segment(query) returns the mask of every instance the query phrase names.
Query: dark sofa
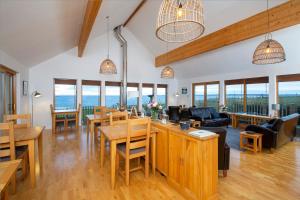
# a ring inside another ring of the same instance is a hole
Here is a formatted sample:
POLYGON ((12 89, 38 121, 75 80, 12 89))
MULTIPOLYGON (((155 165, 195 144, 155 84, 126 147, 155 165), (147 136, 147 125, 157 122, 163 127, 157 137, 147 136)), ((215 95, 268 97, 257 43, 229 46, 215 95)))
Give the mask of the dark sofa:
POLYGON ((206 127, 213 127, 228 126, 230 123, 230 119, 228 115, 224 113, 219 113, 212 107, 200 107, 198 108, 194 107, 190 107, 189 110, 190 118, 199 121, 201 121, 201 126, 206 127))
POLYGON ((207 130, 218 134, 219 135, 218 142, 218 169, 223 171, 223 176, 226 177, 227 175, 227 170, 229 170, 230 158, 230 148, 228 144, 226 142, 226 138, 227 132, 226 130, 222 128, 208 127, 201 127, 198 129, 203 130, 207 130))
POLYGON ((291 141, 295 136, 296 124, 297 126, 299 116, 300 116, 297 112, 288 116, 276 119, 273 119, 267 123, 260 125, 248 125, 245 130, 263 134, 262 141, 262 146, 265 148, 271 149, 273 148, 277 148, 291 141))

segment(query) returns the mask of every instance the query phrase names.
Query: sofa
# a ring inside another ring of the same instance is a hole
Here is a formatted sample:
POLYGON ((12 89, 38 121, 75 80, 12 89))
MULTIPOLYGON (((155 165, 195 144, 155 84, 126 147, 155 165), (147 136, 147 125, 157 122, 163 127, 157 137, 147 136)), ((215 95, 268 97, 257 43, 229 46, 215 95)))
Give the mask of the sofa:
POLYGON ((201 127, 198 129, 203 130, 207 130, 218 134, 219 135, 218 142, 218 169, 223 171, 223 176, 226 177, 227 175, 227 170, 229 170, 230 158, 230 148, 228 144, 226 142, 226 138, 227 132, 226 130, 222 128, 210 127, 201 127))
POLYGON ((262 144, 263 148, 274 149, 275 149, 291 141, 295 136, 296 130, 296 126, 298 122, 299 115, 300 114, 296 113, 284 117, 270 120, 269 122, 261 125, 248 125, 245 130, 250 132, 254 132, 263 134, 262 140, 262 144))
POLYGON ((213 127, 228 126, 230 123, 230 118, 227 114, 223 113, 219 113, 212 107, 193 107, 189 108, 190 119, 195 119, 193 120, 201 121, 201 126, 204 127, 213 127))

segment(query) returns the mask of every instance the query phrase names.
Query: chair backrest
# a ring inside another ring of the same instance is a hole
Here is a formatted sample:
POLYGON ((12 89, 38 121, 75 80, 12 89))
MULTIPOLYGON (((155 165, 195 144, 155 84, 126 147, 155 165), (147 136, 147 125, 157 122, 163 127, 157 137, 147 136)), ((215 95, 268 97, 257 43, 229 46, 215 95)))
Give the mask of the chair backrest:
POLYGON ((8 123, 9 122, 16 122, 16 124, 14 124, 14 128, 30 128, 31 126, 31 115, 29 114, 14 114, 12 115, 4 115, 4 122, 8 123), (22 123, 18 123, 18 119, 20 122, 22 123))
POLYGON ((145 147, 146 151, 146 153, 149 153, 149 149, 150 129, 150 118, 141 118, 137 119, 132 119, 128 120, 128 133, 126 143, 126 155, 129 156, 131 150, 140 148, 145 147), (141 139, 137 140, 132 140, 132 138, 136 138, 137 137, 141 137, 141 139))
POLYGON ((0 158, 3 157, 7 157, 9 156, 11 160, 15 160, 15 146, 14 135, 14 131, 13 122, 8 122, 10 123, 0 123, 0 130, 3 131, 8 131, 9 134, 8 135, 0 136, 0 158))
POLYGON ((81 110, 81 104, 79 104, 77 110, 79 114, 81 110))
POLYGON ((109 119, 110 125, 113 125, 127 123, 128 121, 128 112, 126 111, 120 112, 122 111, 115 111, 117 112, 112 112, 110 113, 110 117, 109 119))
POLYGON ((94 112, 95 116, 97 114, 102 114, 106 112, 106 107, 104 106, 95 106, 94 108, 94 112))

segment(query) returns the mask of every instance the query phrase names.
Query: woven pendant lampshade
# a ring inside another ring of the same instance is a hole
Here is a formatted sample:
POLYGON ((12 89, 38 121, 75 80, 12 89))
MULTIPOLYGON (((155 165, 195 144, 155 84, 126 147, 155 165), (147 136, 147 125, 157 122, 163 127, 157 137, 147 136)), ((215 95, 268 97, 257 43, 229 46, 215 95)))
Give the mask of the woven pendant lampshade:
POLYGON ((106 59, 101 63, 100 68, 100 73, 103 74, 117 74, 117 70, 115 64, 114 65, 113 61, 108 58, 106 59))
POLYGON ((110 44, 109 39, 109 18, 108 16, 106 17, 107 21, 107 47, 108 45, 107 54, 107 58, 101 63, 99 72, 102 74, 117 74, 117 71, 116 66, 113 61, 109 58, 109 48, 110 44))
MULTIPOLYGON (((260 65, 273 64, 282 62, 286 60, 286 57, 284 49, 280 43, 275 40, 272 39, 272 35, 269 30, 267 34, 266 33, 265 41, 264 41, 258 45, 254 53, 252 63, 255 64, 260 65)), ((269 11, 269 0, 267 0, 267 4, 268 24, 268 30, 270 26, 269 11)))
POLYGON ((203 8, 201 0, 163 0, 162 4, 161 4, 158 16, 157 22, 156 35, 160 40, 168 42, 185 42, 193 40, 199 37, 203 34, 205 29, 203 15, 203 8))
POLYGON ((161 78, 168 79, 173 79, 174 77, 174 71, 171 67, 167 66, 162 70, 161 74, 161 78))
POLYGON ((259 44, 254 53, 252 63, 258 65, 273 64, 282 62, 286 60, 286 57, 285 52, 281 44, 275 40, 271 39, 271 36, 269 36, 270 38, 266 40, 259 44))

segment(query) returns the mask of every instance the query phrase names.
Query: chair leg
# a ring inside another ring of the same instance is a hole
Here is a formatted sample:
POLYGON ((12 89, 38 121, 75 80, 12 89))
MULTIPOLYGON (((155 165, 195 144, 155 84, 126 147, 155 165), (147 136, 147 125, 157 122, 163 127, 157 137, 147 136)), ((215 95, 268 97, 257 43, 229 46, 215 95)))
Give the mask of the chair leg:
POLYGON ((149 176, 149 153, 146 153, 145 160, 145 177, 148 178, 149 176))
POLYGON ((126 158, 125 163, 125 175, 126 183, 127 187, 129 184, 129 180, 130 166, 130 159, 128 158, 126 158))
POLYGON ((26 165, 27 167, 27 158, 26 160, 27 155, 24 155, 24 157, 22 161, 22 180, 24 180, 26 176, 27 169, 26 165))
POLYGON ((223 170, 223 177, 227 177, 227 170, 223 170))
POLYGON ((119 167, 120 157, 118 152, 117 151, 116 158, 116 170, 118 173, 119 167))

